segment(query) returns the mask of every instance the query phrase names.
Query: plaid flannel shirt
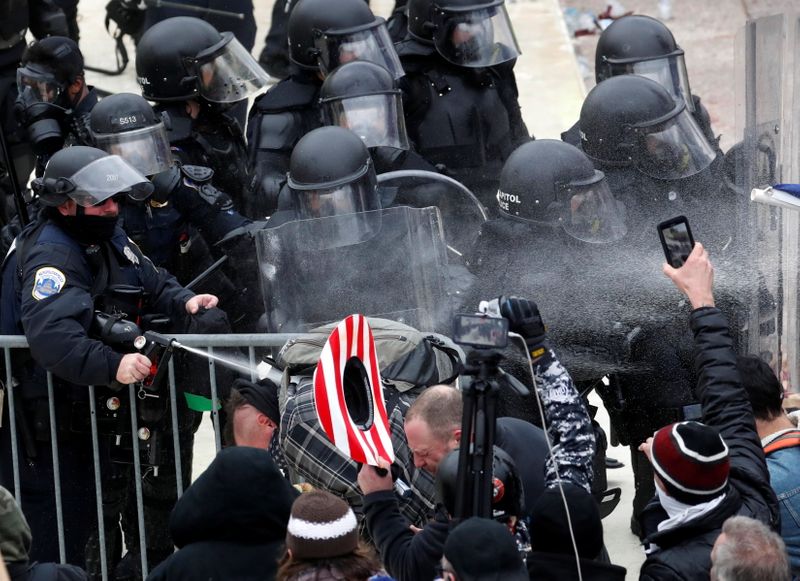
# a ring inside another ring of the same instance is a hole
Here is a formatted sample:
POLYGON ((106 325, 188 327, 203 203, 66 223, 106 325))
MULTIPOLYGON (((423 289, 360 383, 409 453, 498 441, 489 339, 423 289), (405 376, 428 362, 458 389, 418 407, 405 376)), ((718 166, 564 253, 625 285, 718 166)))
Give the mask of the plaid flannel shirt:
MULTIPOLYGON (((314 404, 312 378, 303 378, 298 382, 294 395, 290 392, 281 410, 280 445, 294 483, 304 481, 318 488, 327 490, 345 499, 351 506, 360 519, 363 515, 362 495, 357 483, 357 464, 344 455, 331 441, 320 426, 314 404)), ((397 496, 401 512, 413 525, 422 527, 432 518, 435 506, 435 489, 433 477, 429 473, 415 468, 412 454, 408 446, 403 428, 405 413, 412 402, 409 398, 401 393, 389 415, 389 421, 396 461, 401 470, 400 478, 411 487, 411 492, 403 498, 397 496)))

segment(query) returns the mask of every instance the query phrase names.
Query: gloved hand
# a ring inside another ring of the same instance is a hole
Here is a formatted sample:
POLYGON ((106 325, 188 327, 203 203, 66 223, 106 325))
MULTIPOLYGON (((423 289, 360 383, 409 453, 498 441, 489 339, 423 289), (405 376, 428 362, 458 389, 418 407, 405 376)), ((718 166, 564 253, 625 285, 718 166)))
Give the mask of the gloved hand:
POLYGON ((510 330, 519 334, 524 338, 529 351, 534 359, 540 357, 546 353, 549 347, 547 340, 546 328, 543 322, 537 306, 534 302, 523 298, 511 296, 501 296, 498 300, 501 315, 508 320, 510 330))

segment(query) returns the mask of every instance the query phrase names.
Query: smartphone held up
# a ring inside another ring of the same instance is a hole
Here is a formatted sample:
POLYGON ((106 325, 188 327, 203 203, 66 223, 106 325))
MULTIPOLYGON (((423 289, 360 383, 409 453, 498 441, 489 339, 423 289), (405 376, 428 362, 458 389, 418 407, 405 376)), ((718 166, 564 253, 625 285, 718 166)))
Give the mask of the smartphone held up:
POLYGON ((678 216, 658 224, 657 228, 662 247, 666 257, 667 263, 674 268, 680 268, 686 261, 691 253, 695 243, 687 218, 684 216, 678 216))

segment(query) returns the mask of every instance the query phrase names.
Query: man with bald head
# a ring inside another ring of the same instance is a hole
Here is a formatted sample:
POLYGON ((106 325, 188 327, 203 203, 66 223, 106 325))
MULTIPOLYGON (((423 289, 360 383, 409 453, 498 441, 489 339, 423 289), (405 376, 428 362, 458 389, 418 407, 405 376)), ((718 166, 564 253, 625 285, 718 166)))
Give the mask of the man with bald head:
MULTIPOLYGON (((440 461, 451 451, 457 449, 460 443, 463 411, 462 394, 457 388, 438 384, 427 389, 414 401, 405 416, 404 431, 417 468, 436 474, 440 461)), ((530 423, 514 418, 504 417, 497 420, 494 444, 511 456, 519 471, 523 484, 526 508, 524 516, 528 516, 529 512, 544 489, 544 469, 547 447, 543 431, 530 423)))

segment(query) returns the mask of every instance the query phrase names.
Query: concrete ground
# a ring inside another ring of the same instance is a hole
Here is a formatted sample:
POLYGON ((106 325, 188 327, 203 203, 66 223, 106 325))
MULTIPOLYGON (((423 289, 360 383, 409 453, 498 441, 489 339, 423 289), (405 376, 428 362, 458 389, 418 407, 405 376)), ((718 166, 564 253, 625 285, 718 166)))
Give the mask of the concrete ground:
MULTIPOLYGON (((598 12, 608 4, 605 0, 551 0, 508 0, 508 7, 523 53, 516 66, 523 115, 530 131, 538 138, 556 138, 577 120, 583 98, 593 83, 593 61, 597 35, 570 39, 562 15, 562 8, 571 7, 598 12)), ((686 54, 687 65, 693 91, 701 96, 711 115, 713 126, 721 135, 724 149, 734 142, 734 100, 733 76, 735 34, 748 17, 755 17, 777 12, 793 4, 792 0, 721 0, 701 4, 692 0, 673 0, 672 18, 668 23, 686 54)), ((629 531, 630 506, 633 493, 633 482, 627 448, 609 449, 609 455, 625 462, 627 467, 608 472, 609 485, 622 487, 622 500, 616 511, 604 521, 606 542, 613 561, 628 568, 628 579, 635 579, 644 556, 636 538, 629 531)), ((113 41, 106 33, 103 22, 107 0, 82 0, 80 4, 81 45, 89 65, 108 67, 113 65, 113 41)), ((112 77, 92 73, 86 74, 89 82, 112 92, 129 91, 138 92, 134 71, 134 47, 130 45, 131 62, 123 75, 112 77)), ((201 472, 214 456, 214 436, 209 422, 205 421, 196 439, 195 476, 201 472)), ((259 54, 268 27, 272 1, 255 0, 259 29, 254 54, 259 54)), ((658 2, 654 0, 625 0, 624 9, 659 17, 658 2)), ((387 17, 393 4, 392 0, 372 0, 372 6, 376 13, 387 17)), ((600 422, 608 429, 608 419, 601 405, 600 422)))

